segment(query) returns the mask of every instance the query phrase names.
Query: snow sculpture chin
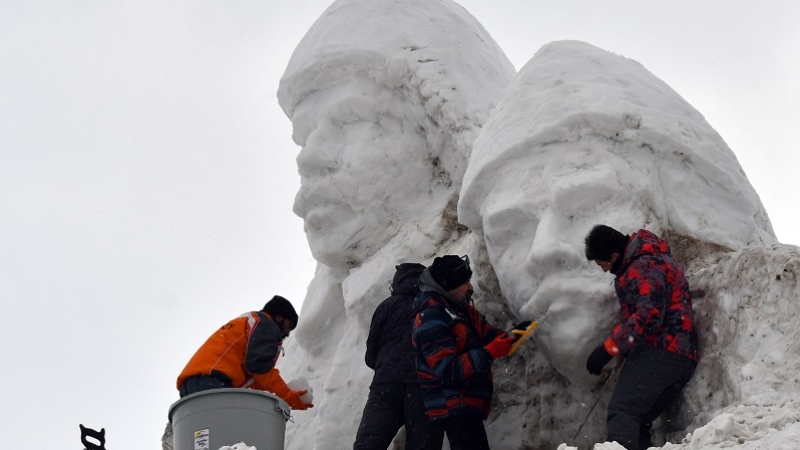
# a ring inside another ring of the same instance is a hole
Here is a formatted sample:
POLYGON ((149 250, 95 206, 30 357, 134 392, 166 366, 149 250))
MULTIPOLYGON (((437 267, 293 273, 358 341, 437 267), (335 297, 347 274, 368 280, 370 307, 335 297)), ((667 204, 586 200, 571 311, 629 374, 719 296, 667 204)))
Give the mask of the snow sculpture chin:
POLYGON ((559 371, 576 383, 597 381, 585 374, 585 359, 592 348, 601 342, 617 309, 610 277, 585 259, 582 239, 594 224, 606 223, 626 233, 645 228, 731 249, 776 241, 765 210, 730 149, 702 116, 673 90, 638 63, 582 42, 564 41, 546 45, 519 71, 476 141, 465 177, 458 207, 459 221, 483 235, 503 292, 515 312, 532 319, 547 316, 537 336, 538 344, 559 371))
POLYGON ((293 209, 302 218, 312 252, 319 263, 281 368, 290 377, 305 376, 315 391, 316 407, 299 415, 301 433, 289 425, 290 448, 346 448, 352 445, 372 372, 362 362, 370 318, 377 304, 389 294, 388 288, 396 263, 414 261, 426 263, 460 235, 455 222, 455 204, 473 141, 515 70, 483 27, 461 7, 450 0, 340 0, 333 3, 314 24, 296 48, 281 81, 278 93, 279 103, 293 124, 293 139, 302 149, 297 159, 302 184, 293 209))

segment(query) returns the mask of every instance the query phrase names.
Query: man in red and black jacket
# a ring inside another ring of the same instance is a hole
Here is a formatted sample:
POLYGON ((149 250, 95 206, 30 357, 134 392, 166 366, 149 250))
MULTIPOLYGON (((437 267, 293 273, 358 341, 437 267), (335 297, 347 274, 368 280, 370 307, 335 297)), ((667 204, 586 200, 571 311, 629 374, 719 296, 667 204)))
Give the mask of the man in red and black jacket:
POLYGON ((416 355, 416 369, 428 418, 441 428, 447 435, 451 450, 489 450, 483 421, 489 414, 493 389, 491 365, 494 360, 507 355, 516 337, 494 327, 471 304, 473 289, 470 280, 472 273, 467 256, 448 255, 435 258, 432 265, 420 275, 420 291, 415 300, 415 316, 412 341, 416 355))
POLYGON ((650 430, 652 423, 678 396, 691 377, 699 359, 696 331, 689 286, 682 269, 672 256, 668 243, 649 231, 642 229, 629 236, 605 225, 596 225, 585 238, 586 258, 615 275, 615 288, 620 304, 621 322, 612 331, 606 341, 592 352, 587 361, 587 371, 598 376, 606 364, 618 353, 626 359, 609 402, 607 420, 608 441, 616 441, 629 450, 644 450, 651 446, 650 430))

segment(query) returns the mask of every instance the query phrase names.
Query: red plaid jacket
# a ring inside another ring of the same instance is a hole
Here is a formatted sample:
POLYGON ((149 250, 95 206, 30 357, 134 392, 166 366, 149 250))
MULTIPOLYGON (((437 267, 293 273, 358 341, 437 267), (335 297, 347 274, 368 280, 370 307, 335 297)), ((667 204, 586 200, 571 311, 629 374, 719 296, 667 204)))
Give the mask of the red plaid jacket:
POLYGON ((689 286, 682 269, 672 256, 669 245, 653 233, 643 228, 632 235, 626 248, 621 266, 616 272, 615 287, 620 305, 621 323, 615 327, 605 345, 606 350, 611 354, 621 353, 626 356, 636 345, 643 344, 662 348, 698 362, 697 338, 689 286))

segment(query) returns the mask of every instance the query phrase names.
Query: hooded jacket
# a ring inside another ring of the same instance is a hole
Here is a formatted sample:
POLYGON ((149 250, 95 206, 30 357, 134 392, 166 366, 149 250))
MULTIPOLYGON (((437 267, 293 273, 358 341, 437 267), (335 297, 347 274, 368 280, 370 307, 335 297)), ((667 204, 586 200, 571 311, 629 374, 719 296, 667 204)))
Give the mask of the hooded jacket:
POLYGON ((415 263, 398 264, 391 288, 392 295, 380 303, 373 314, 366 346, 365 363, 375 371, 372 384, 391 383, 417 383, 414 352, 411 341, 412 329, 415 315, 414 308, 414 299, 419 290, 418 278, 426 266, 415 263))
POLYGON ((178 390, 187 378, 198 375, 211 375, 229 379, 234 387, 247 387, 271 392, 283 399, 292 407, 296 408, 300 399, 296 392, 291 390, 284 381, 275 365, 282 350, 282 336, 280 328, 265 311, 254 311, 243 314, 225 324, 207 339, 190 360, 177 379, 178 390))
POLYGON ((425 407, 430 420, 440 420, 466 413, 480 413, 485 420, 490 411, 493 386, 491 368, 492 357, 484 346, 504 332, 490 325, 483 316, 469 303, 459 306, 451 296, 434 280, 429 271, 425 270, 420 277, 420 291, 415 300, 415 316, 412 341, 416 356, 416 368, 425 407))
POLYGON ((642 344, 661 348, 698 362, 697 338, 689 286, 682 269, 672 256, 669 245, 650 231, 642 229, 632 235, 626 247, 620 267, 616 271, 615 287, 619 302, 622 322, 614 328, 609 339, 605 343, 606 350, 613 355, 619 353, 626 355, 636 346, 642 344))

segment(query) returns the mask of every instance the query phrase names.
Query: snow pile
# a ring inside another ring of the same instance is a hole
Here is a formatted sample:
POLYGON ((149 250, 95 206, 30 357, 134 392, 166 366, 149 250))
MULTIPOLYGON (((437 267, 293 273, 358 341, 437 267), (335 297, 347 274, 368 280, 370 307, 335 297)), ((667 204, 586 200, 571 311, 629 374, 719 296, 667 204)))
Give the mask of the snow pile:
POLYGON ((257 450, 257 448, 255 447, 248 446, 248 445, 242 442, 243 443, 239 443, 232 446, 224 446, 219 448, 219 450, 257 450))
MULTIPOLYGON (((797 444, 798 378, 797 276, 800 272, 800 248, 777 244, 768 216, 731 150, 695 109, 639 63, 577 41, 556 42, 543 47, 516 76, 501 50, 475 19, 452 1, 339 0, 318 19, 297 48, 281 82, 278 98, 293 123, 301 183, 294 211, 303 218, 312 252, 319 262, 294 333, 279 364, 286 378, 306 380, 315 395, 315 409, 294 412, 295 422, 287 425, 286 449, 351 448, 373 373, 363 363, 367 331, 374 308, 386 296, 396 263, 429 262, 438 254, 468 254, 473 262, 476 307, 502 328, 526 317, 542 321, 533 338, 515 356, 494 362, 495 408, 486 425, 492 449, 589 447, 605 436, 605 409, 617 371, 611 363, 602 377, 589 376, 584 369, 586 357, 610 329, 617 308, 609 276, 584 260, 583 237, 595 223, 606 223, 628 233, 646 227, 668 239, 692 286, 700 333, 702 360, 683 400, 658 423, 655 442, 672 442, 664 448, 701 449, 768 444, 776 448, 797 444)), ((595 449, 617 450, 616 444, 605 443, 595 449)))
POLYGON ((796 449, 797 423, 800 419, 800 338, 797 301, 800 297, 800 248, 774 243, 770 246, 748 247, 738 252, 711 256, 694 261, 688 273, 697 293, 695 303, 701 339, 701 362, 689 386, 683 410, 677 413, 678 420, 700 428, 694 431, 685 447, 669 447, 691 449, 724 447, 731 442, 747 444, 744 448, 757 448, 761 440, 793 437, 796 449))
POLYGON ((314 403, 313 388, 304 377, 301 376, 290 381, 286 383, 290 389, 295 391, 299 391, 306 390, 306 394, 301 396, 301 400, 307 403, 314 403))

